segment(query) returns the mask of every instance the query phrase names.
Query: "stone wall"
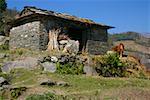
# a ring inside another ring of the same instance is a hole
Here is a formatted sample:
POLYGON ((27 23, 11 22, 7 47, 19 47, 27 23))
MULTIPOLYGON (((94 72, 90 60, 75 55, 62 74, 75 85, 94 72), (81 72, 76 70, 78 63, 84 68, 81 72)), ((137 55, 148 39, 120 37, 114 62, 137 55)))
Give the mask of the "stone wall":
POLYGON ((22 48, 26 48, 34 50, 39 50, 40 46, 39 48, 39 35, 40 21, 33 21, 35 22, 30 22, 19 26, 13 27, 10 31, 10 42, 9 40, 10 49, 22 48))
POLYGON ((107 36, 107 29, 102 28, 98 27, 94 27, 90 28, 90 31, 88 33, 88 40, 100 41, 105 42, 106 42, 108 37, 107 36))
POLYGON ((98 55, 101 54, 99 55, 104 54, 106 53, 108 49, 108 45, 107 42, 96 41, 92 40, 88 40, 87 43, 86 47, 86 51, 90 54, 98 55))
POLYGON ((107 34, 108 36, 107 31, 107 29, 102 28, 98 27, 92 27, 85 31, 86 33, 87 42, 86 45, 86 52, 88 52, 90 54, 102 54, 106 53, 106 52, 108 49, 107 38, 108 40, 107 34))

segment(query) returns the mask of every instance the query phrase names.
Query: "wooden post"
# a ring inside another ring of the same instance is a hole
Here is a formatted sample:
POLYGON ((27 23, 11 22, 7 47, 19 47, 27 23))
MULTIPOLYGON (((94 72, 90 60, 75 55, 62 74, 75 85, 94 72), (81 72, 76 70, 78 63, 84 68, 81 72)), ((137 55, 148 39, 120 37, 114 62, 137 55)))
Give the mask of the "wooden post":
POLYGON ((49 30, 49 41, 47 50, 49 51, 54 50, 60 51, 59 50, 58 41, 57 40, 58 36, 61 31, 61 29, 51 29, 53 30, 49 30))

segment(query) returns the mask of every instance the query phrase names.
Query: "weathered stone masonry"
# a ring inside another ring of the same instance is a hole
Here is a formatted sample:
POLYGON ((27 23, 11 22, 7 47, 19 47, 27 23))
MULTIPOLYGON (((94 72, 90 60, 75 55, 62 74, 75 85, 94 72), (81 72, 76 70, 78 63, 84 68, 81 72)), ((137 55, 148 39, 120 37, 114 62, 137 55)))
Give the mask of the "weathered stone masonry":
POLYGON ((32 49, 34 50, 39 49, 39 41, 40 43, 39 38, 40 22, 41 21, 36 21, 28 23, 15 27, 13 27, 10 31, 10 36, 11 38, 9 43, 10 45, 10 49, 21 48, 25 48, 32 49))
POLYGON ((12 22, 12 28, 10 31, 10 40, 9 45, 10 43, 10 49, 23 48, 27 48, 33 50, 46 50, 49 40, 49 31, 55 29, 61 29, 61 33, 59 34, 68 34, 70 38, 74 40, 78 40, 80 43, 80 50, 88 52, 92 54, 99 54, 103 53, 107 46, 107 29, 112 28, 112 27, 105 25, 97 24, 90 20, 85 19, 81 18, 78 18, 74 16, 57 13, 51 11, 49 12, 45 10, 38 9, 34 7, 25 7, 25 8, 21 13, 19 18, 16 18, 16 20, 12 22))

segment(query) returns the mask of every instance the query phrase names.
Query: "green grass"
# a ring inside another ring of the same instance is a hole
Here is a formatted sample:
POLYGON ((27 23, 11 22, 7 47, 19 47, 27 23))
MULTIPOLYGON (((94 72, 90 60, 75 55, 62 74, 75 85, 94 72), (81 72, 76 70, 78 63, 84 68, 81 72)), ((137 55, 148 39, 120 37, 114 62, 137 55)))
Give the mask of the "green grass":
MULTIPOLYGON (((143 88, 150 88, 150 80, 141 79, 133 78, 112 78, 96 77, 89 77, 85 76, 71 75, 62 75, 64 76, 57 74, 50 74, 49 76, 55 79, 59 79, 69 82, 71 85, 71 87, 67 88, 68 90, 73 92, 76 91, 88 91, 100 89, 101 90, 105 89, 118 88, 128 87, 143 88)), ((65 87, 64 89, 66 89, 65 87)))
POLYGON ((13 86, 27 85, 31 85, 36 84, 36 76, 38 72, 39 74, 39 71, 37 70, 28 70, 21 68, 13 70, 10 72, 10 73, 12 77, 11 83, 15 85, 13 86))
MULTIPOLYGON (((11 73, 13 76, 12 83, 14 83, 24 81, 30 79, 32 80, 29 80, 29 85, 30 85, 30 81, 37 80, 37 78, 42 77, 40 78, 44 78, 46 77, 56 81, 60 81, 61 80, 69 83, 71 86, 67 88, 68 90, 73 91, 91 90, 100 89, 118 88, 119 87, 129 87, 146 88, 150 88, 150 80, 146 79, 130 78, 107 78, 98 76, 93 77, 82 75, 63 75, 55 73, 41 73, 40 70, 31 70, 21 69, 23 68, 12 71, 11 73)), ((31 84, 33 84, 32 81, 31 84)), ((59 86, 58 88, 60 88, 59 86)))
MULTIPOLYGON (((130 78, 107 78, 98 76, 93 77, 82 75, 63 75, 55 73, 50 73, 46 72, 44 73, 40 70, 32 70, 18 69, 16 70, 15 70, 10 73, 13 77, 12 81, 11 81, 13 86, 25 86, 30 88, 32 85, 32 87, 34 91, 34 87, 41 87, 50 91, 55 91, 57 95, 63 95, 68 97, 66 98, 78 98, 83 97, 84 99, 95 98, 96 100, 100 97, 101 97, 105 100, 110 100, 112 97, 112 100, 117 100, 124 95, 126 95, 128 96, 128 92, 135 93, 141 91, 139 92, 144 94, 141 96, 141 93, 139 96, 142 97, 144 95, 150 95, 150 80, 146 79, 130 78), (55 86, 51 87, 45 86, 40 86, 38 80, 39 78, 44 79, 44 78, 48 78, 55 81, 63 81, 68 82, 70 86, 66 87, 60 86, 55 86), (148 94, 147 92, 148 90, 148 94)), ((36 92, 36 94, 46 93, 44 92, 46 91, 42 91, 40 92, 36 92)), ((130 96, 128 97, 129 99, 130 97, 130 96)), ((133 96, 135 95, 130 95, 133 96)))
MULTIPOLYGON (((102 100, 111 100, 134 99, 135 96, 138 100, 142 99, 143 100, 143 97, 146 96, 146 98, 150 99, 150 81, 149 79, 129 78, 110 78, 112 77, 107 78, 99 76, 95 76, 75 75, 67 75, 55 73, 42 72, 41 69, 32 70, 20 69, 15 69, 8 75, 12 77, 11 84, 16 87, 24 86, 28 87, 27 92, 32 94, 32 91, 37 91, 34 93, 38 94, 42 94, 45 93, 49 91, 55 91, 56 96, 57 95, 62 95, 70 100, 70 98, 74 98, 78 100, 79 98, 83 98, 85 100, 90 100, 88 99, 95 100, 99 100, 99 98, 102 98, 102 100), (68 87, 58 86, 54 86, 50 87, 46 86, 40 86, 39 80, 42 79, 48 79, 56 81, 64 81, 70 84, 69 85, 68 87), (28 90, 33 90, 31 91, 28 90)), ((0 53, 6 53, 10 55, 4 59, 0 59, 0 62, 4 62, 4 60, 14 60, 19 57, 34 56, 32 57, 45 56, 50 54, 47 52, 39 52, 41 53, 31 51, 27 52, 23 50, 11 51, 6 51, 0 51, 0 53)), ((30 96, 26 94, 25 96, 24 94, 24 98, 30 96)), ((0 100, 1 100, 1 94, 0 96, 0 100)))

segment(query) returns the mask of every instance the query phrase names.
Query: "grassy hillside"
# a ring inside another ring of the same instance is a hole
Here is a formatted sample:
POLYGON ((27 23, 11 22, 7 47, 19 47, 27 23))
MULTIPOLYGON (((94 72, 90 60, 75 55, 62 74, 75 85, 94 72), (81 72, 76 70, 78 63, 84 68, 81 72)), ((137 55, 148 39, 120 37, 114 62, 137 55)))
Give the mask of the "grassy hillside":
POLYGON ((120 40, 122 41, 118 41, 114 42, 114 45, 116 45, 120 43, 123 43, 125 46, 125 50, 127 51, 140 52, 144 54, 150 54, 150 47, 149 47, 139 44, 132 40, 120 40))
POLYGON ((127 40, 136 40, 134 39, 139 38, 139 34, 135 32, 125 32, 123 33, 119 33, 110 35, 110 38, 114 41, 127 40))
MULTIPOLYGON (((95 76, 91 77, 83 75, 62 75, 54 73, 43 73, 39 70, 34 71, 36 70, 31 71, 23 69, 18 69, 12 72, 11 75, 12 77, 13 75, 12 86, 15 87, 23 86, 27 87, 27 90, 17 99, 21 100, 25 100, 25 98, 33 97, 38 98, 38 95, 46 93, 54 93, 59 96, 61 95, 67 99, 63 99, 63 100, 68 100, 73 99, 78 100, 82 98, 82 100, 108 100, 112 99, 114 100, 127 99, 146 100, 150 99, 150 80, 145 79, 129 78, 107 78, 95 76), (44 79, 48 79, 58 81, 64 81, 70 84, 66 87, 60 86, 43 86, 39 85, 39 82, 44 79), (35 94, 37 95, 32 95, 35 94)), ((8 99, 9 95, 8 91, 7 93, 6 91, 4 99, 8 99)), ((32 100, 36 100, 38 99, 34 99, 32 100)), ((62 99, 61 97, 59 100, 61 99, 62 100, 62 99)))
MULTIPOLYGON (((10 84, 11 84, 10 88, 19 88, 24 87, 28 88, 26 90, 21 92, 21 95, 16 99, 19 100, 51 100, 46 98, 53 98, 52 100, 111 100, 120 100, 127 99, 146 100, 150 99, 150 82, 149 78, 141 76, 137 78, 133 77, 128 78, 126 77, 118 78, 120 77, 113 77, 91 76, 86 76, 85 74, 79 75, 64 74, 52 73, 44 71, 43 70, 43 69, 37 66, 37 69, 28 70, 26 69, 21 68, 13 70, 10 73, 6 74, 0 72, 0 76, 2 76, 9 80, 10 84), (49 85, 42 86, 44 85, 40 85, 43 80, 48 80, 58 82, 65 82, 69 84, 66 86, 49 85)), ((3 58, 0 59, 0 64, 3 64, 3 62, 13 61, 20 60, 24 59, 24 57, 34 57, 36 58, 48 55, 48 52, 39 52, 22 50, 21 48, 21 50, 9 51, 0 51, 1 54, 6 53, 7 55, 3 58)), ((19 94, 21 90, 19 89, 15 91, 9 91, 12 89, 5 89, 4 91, 0 91, 0 96, 2 100, 10 100, 10 98, 14 97, 18 94, 19 94)), ((56 54, 52 54, 50 55, 54 55, 56 54)))

